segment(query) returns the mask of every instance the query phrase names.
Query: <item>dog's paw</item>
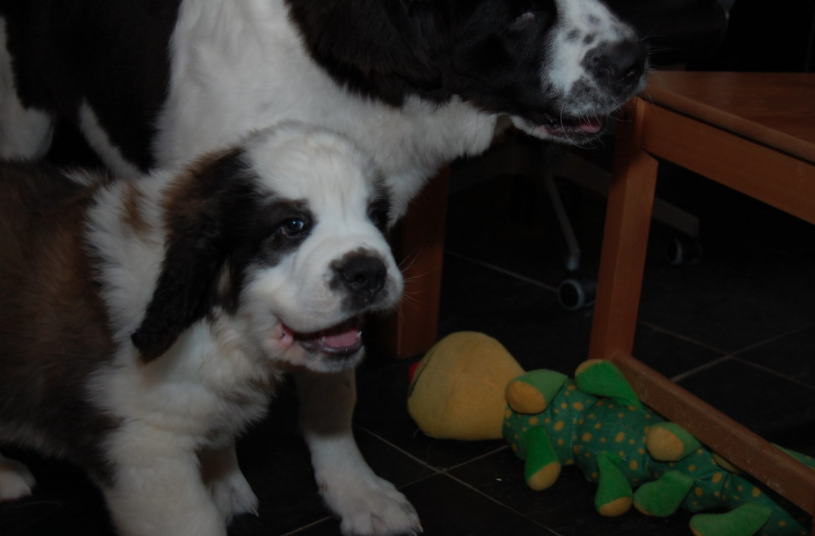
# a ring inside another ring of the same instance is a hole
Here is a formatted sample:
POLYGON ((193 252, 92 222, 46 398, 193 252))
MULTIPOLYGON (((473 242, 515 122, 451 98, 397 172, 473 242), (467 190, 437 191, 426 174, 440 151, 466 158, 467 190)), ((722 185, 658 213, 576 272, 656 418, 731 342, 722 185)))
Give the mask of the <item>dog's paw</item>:
POLYGON ((35 484, 35 480, 33 476, 26 466, 17 461, 0 456, 0 500, 14 500, 31 494, 31 491, 35 484))
POLYGON ((234 471, 221 478, 209 483, 213 499, 217 507, 227 521, 231 521, 234 517, 243 514, 249 514, 258 515, 258 499, 243 475, 240 471, 234 471))
POLYGON ((359 478, 353 481, 335 482, 331 485, 323 483, 321 487, 323 497, 326 503, 341 519, 341 531, 345 536, 396 535, 417 535, 423 532, 417 513, 404 495, 389 482, 373 475, 368 478, 359 478))

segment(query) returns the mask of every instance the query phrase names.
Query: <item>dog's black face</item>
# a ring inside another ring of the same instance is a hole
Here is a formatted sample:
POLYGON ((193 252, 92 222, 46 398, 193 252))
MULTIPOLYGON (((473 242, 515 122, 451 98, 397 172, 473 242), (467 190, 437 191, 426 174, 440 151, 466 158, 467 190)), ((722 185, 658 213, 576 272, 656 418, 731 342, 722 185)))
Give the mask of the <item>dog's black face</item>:
POLYGON ((559 139, 579 144, 595 137, 602 126, 604 116, 615 111, 644 86, 648 52, 630 27, 617 19, 599 0, 372 0, 310 2, 288 0, 292 14, 314 58, 341 83, 353 91, 397 105, 413 95, 441 103, 458 97, 489 113, 508 114, 516 126, 538 137, 559 139))

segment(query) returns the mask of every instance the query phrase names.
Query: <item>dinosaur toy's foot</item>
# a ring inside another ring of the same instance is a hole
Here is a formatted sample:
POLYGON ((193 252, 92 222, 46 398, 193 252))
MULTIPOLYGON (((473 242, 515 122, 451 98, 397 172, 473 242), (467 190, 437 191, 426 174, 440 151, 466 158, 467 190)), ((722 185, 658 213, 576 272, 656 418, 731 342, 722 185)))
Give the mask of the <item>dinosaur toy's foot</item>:
MULTIPOLYGON (((662 517, 670 516, 678 510, 694 483, 694 478, 677 471, 669 471, 657 480, 644 484, 638 488, 634 496, 634 505, 641 512, 647 515, 662 517)), ((708 536, 724 536, 717 533, 713 533, 708 536)))
POLYGON ((506 387, 505 396, 509 405, 515 412, 523 414, 535 414, 543 412, 562 388, 568 379, 565 375, 551 370, 542 369, 528 372, 512 380, 506 387))
POLYGON ((610 398, 619 403, 634 407, 639 409, 643 407, 637 396, 626 379, 616 366, 609 361, 593 359, 583 362, 577 369, 575 375, 575 381, 579 389, 592 395, 610 398))
POLYGON ((595 497, 595 506, 599 514, 608 517, 617 517, 627 512, 631 508, 633 494, 630 484, 619 467, 621 458, 604 453, 597 456, 599 475, 598 488, 595 497))
POLYGON ((701 443, 693 436, 678 424, 670 422, 662 422, 651 426, 646 436, 645 443, 650 455, 656 460, 665 462, 678 461, 684 458, 691 453, 701 447, 701 443))
POLYGON ((561 465, 548 437, 546 431, 542 426, 527 430, 524 435, 526 446, 525 481, 530 488, 536 491, 547 489, 555 483, 560 475, 561 465))
POLYGON ((747 503, 729 512, 721 514, 699 514, 692 517, 690 523, 691 530, 695 536, 752 536, 762 529, 767 522, 771 514, 770 509, 754 503, 747 503))

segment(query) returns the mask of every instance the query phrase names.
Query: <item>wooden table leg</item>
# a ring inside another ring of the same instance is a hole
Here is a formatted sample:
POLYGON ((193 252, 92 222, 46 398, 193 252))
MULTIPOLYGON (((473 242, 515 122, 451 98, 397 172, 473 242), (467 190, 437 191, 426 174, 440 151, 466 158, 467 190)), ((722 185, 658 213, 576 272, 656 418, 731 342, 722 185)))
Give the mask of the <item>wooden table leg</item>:
POLYGON ((402 269, 405 281, 404 296, 397 312, 375 322, 373 326, 374 334, 369 340, 369 344, 380 351, 398 358, 405 358, 419 355, 425 352, 437 341, 445 229, 449 186, 449 168, 445 167, 421 192, 411 204, 405 217, 394 230, 392 240, 394 254, 402 269))
POLYGON ((646 103, 637 98, 625 111, 619 127, 613 174, 608 196, 608 203, 589 353, 590 358, 607 359, 615 352, 631 353, 633 348, 649 232, 653 207, 658 164, 656 160, 641 149, 640 142, 646 103))

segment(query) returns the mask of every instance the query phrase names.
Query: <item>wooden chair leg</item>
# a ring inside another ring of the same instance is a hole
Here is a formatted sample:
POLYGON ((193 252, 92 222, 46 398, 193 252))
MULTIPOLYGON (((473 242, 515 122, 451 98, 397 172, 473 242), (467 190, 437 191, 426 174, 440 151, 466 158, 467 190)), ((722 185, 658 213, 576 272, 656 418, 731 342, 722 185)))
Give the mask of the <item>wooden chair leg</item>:
POLYGON ((631 354, 633 347, 654 199, 658 164, 656 160, 641 149, 639 140, 642 134, 641 107, 647 104, 638 99, 625 110, 625 118, 620 124, 612 179, 608 195, 608 203, 589 354, 589 358, 608 359, 616 352, 631 354))
POLYGON ((394 254, 403 271, 405 282, 404 296, 398 310, 394 313, 373 324, 374 333, 367 343, 382 352, 400 358, 405 358, 423 354, 437 341, 445 229, 449 183, 449 168, 445 167, 422 191, 412 203, 403 221, 394 229, 392 240, 394 254))

